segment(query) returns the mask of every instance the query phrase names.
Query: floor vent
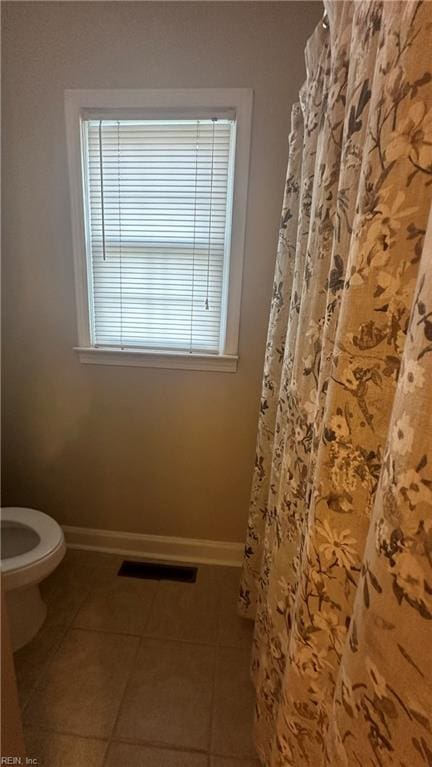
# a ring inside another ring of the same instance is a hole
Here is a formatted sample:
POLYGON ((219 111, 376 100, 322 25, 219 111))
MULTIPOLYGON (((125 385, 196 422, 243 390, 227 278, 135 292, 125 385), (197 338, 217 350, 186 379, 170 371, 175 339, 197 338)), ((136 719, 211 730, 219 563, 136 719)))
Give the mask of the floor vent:
POLYGON ((124 560, 122 563, 118 572, 118 576, 158 580, 166 580, 190 583, 195 583, 197 575, 197 567, 156 563, 154 562, 145 562, 124 560))

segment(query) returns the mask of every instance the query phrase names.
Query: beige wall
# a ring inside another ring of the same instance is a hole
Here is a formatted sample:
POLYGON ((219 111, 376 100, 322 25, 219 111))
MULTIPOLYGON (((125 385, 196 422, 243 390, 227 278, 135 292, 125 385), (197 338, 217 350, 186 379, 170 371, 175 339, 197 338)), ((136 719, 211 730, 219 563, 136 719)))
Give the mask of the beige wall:
POLYGON ((194 3, 144 2, 7 2, 3 4, 3 41, 4 301, 4 448, 3 504, 32 506, 44 510, 64 524, 166 535, 238 541, 244 537, 253 460, 265 340, 287 154, 290 109, 304 76, 303 44, 321 15, 320 2, 198 2, 194 3), (73 351, 76 336, 71 235, 62 91, 67 88, 106 88, 253 87, 255 98, 240 341, 240 362, 237 374, 81 365, 73 351))

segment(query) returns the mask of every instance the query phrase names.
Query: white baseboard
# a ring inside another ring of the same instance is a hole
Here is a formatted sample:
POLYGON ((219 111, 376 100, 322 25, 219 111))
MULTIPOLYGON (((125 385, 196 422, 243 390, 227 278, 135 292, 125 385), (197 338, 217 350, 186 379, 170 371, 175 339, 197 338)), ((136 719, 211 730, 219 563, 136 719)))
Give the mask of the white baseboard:
POLYGON ((206 564, 214 564, 240 567, 242 563, 244 544, 240 543, 181 538, 114 531, 71 526, 63 526, 67 547, 126 555, 131 555, 160 560, 206 564))

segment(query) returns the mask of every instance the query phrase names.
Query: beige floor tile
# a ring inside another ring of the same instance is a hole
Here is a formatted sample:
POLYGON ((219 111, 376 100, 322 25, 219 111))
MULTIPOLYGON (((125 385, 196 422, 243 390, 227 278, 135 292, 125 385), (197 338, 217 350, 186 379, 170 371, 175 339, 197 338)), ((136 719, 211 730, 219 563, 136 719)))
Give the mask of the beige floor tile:
POLYGON ((147 741, 186 748, 207 749, 209 742, 209 733, 214 661, 214 647, 153 639, 144 639, 136 662, 131 675, 131 680, 122 705, 116 731, 118 737, 133 741, 147 741))
POLYGON ((195 642, 216 643, 217 639, 219 601, 218 587, 211 568, 199 567, 198 576, 196 583, 184 583, 161 581, 151 611, 146 630, 147 635, 195 642))
POLYGON ((57 734, 53 732, 30 729, 25 734, 25 738, 28 758, 37 759, 37 767, 102 767, 104 756, 107 746, 107 741, 82 738, 74 736, 57 734))
POLYGON ((74 627, 140 635, 143 633, 158 583, 153 581, 113 576, 109 575, 105 578, 101 578, 101 569, 98 568, 98 582, 80 609, 74 621, 74 627))
POLYGON ((211 752, 220 755, 245 757, 256 756, 252 740, 252 734, 254 703, 254 691, 249 675, 249 653, 240 648, 219 647, 216 668, 214 704, 212 729, 211 752))
POLYGON ((26 722, 31 725, 40 724, 58 731, 64 731, 79 735, 105 739, 110 735, 139 642, 139 638, 72 629, 68 633, 42 680, 32 696, 25 718, 26 722))
POLYGON ((201 754, 182 751, 175 751, 168 749, 158 749, 151 747, 146 747, 135 745, 113 743, 110 748, 109 754, 105 767, 117 767, 122 764, 125 767, 207 767, 208 763, 208 759, 205 754, 201 754))
POLYGON ((260 763, 259 760, 251 759, 241 759, 225 757, 218 757, 212 756, 210 759, 210 767, 260 767, 260 763))
POLYGON ((41 583, 41 593, 48 606, 49 615, 59 624, 70 625, 80 607, 89 594, 93 582, 92 577, 95 568, 89 565, 73 563, 64 560, 51 575, 41 583))
POLYGON ((21 649, 14 653, 14 659, 18 690, 21 706, 24 707, 28 701, 30 695, 46 669, 49 662, 59 645, 65 635, 66 627, 56 625, 48 618, 36 636, 31 642, 21 649))
POLYGON ((233 647, 240 647, 250 651, 252 645, 253 629, 253 622, 239 616, 237 609, 240 577, 241 573, 240 568, 230 567, 219 567, 217 574, 218 591, 220 600, 219 623, 218 641, 221 645, 233 647))
POLYGON ((118 576, 119 569, 122 563, 127 557, 112 555, 110 558, 99 562, 96 566, 93 572, 93 585, 97 586, 102 584, 109 578, 119 577, 123 578, 123 576, 118 576))

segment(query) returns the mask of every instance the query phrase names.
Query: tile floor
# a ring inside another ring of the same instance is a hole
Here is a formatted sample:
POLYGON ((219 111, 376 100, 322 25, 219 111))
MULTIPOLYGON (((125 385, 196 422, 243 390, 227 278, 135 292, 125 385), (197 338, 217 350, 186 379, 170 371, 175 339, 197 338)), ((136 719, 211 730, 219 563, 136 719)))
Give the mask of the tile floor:
POLYGON ((14 654, 22 708, 28 756, 38 758, 40 767, 249 767, 258 767, 252 742, 253 692, 249 677, 249 658, 253 626, 236 615, 236 604, 239 570, 235 568, 199 565, 197 582, 193 584, 125 578, 115 575, 123 557, 69 549, 62 564, 41 586, 48 605, 48 617, 37 637, 26 647, 14 654))

